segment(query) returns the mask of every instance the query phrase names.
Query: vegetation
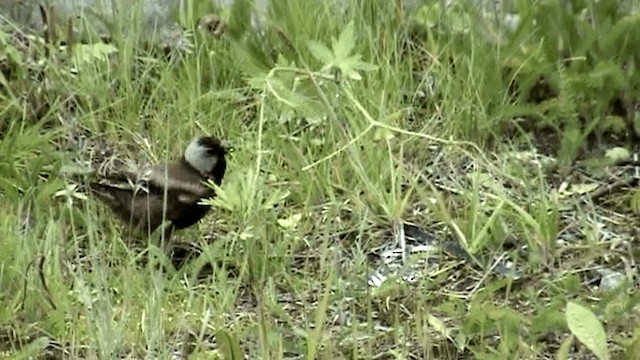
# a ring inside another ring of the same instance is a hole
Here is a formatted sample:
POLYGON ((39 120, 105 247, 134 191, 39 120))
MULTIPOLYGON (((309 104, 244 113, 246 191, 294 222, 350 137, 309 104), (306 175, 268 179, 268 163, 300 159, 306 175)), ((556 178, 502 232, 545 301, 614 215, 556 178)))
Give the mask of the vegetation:
POLYGON ((400 1, 271 1, 259 30, 252 26, 250 1, 238 1, 223 10, 192 1, 175 15, 193 36, 193 50, 165 56, 120 33, 111 43, 79 43, 60 25, 58 36, 29 37, 8 30, 0 34, 0 139, 0 350, 5 358, 244 358, 482 359, 599 358, 633 359, 640 351, 640 302, 638 284, 640 193, 633 154, 640 144, 639 89, 640 14, 614 0, 518 1, 511 10, 520 20, 508 27, 502 11, 491 17, 468 2, 425 1, 405 12, 400 1), (105 209, 82 192, 82 183, 67 174, 84 168, 104 166, 117 157, 147 163, 179 154, 193 135, 205 133, 233 143, 226 177, 212 202, 216 210, 197 226, 174 235, 201 250, 177 270, 154 237, 140 245, 124 237, 121 224, 105 209), (196 26, 199 18, 217 12, 226 24, 223 37, 212 36, 196 26))

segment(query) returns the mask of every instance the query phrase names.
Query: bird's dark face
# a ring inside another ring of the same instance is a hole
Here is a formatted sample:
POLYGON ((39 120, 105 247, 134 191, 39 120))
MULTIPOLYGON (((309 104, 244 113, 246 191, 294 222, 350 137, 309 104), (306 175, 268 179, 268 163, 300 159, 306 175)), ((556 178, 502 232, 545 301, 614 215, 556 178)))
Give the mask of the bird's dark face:
POLYGON ((213 156, 215 155, 224 156, 226 153, 226 149, 220 140, 216 138, 204 136, 196 139, 200 147, 205 148, 208 154, 213 156))
POLYGON ((204 136, 196 138, 192 141, 185 151, 184 158, 190 165, 204 175, 212 179, 219 186, 226 170, 226 161, 225 156, 227 152, 225 147, 219 139, 211 137, 204 136))

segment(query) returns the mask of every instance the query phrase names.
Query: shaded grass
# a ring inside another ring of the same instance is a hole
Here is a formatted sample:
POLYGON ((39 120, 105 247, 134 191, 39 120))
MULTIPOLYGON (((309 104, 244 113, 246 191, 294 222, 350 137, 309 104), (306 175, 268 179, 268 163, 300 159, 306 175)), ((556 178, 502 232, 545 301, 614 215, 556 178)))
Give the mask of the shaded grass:
MULTIPOLYGON (((62 347, 70 357, 109 358, 121 356, 169 358, 173 352, 193 352, 195 357, 229 356, 223 336, 216 336, 217 350, 211 344, 213 335, 224 329, 250 358, 406 358, 533 358, 553 355, 568 333, 562 311, 567 298, 582 300, 604 317, 618 352, 638 341, 633 324, 619 315, 637 310, 637 294, 619 290, 595 300, 586 271, 609 257, 624 257, 624 251, 604 246, 589 217, 600 216, 599 209, 554 198, 544 169, 522 170, 530 162, 507 161, 499 147, 477 147, 495 134, 506 98, 492 50, 473 38, 431 38, 421 53, 406 52, 407 18, 392 4, 347 4, 344 17, 324 3, 292 1, 270 11, 270 31, 261 38, 251 33, 232 40, 215 41, 198 34, 194 53, 175 63, 136 55, 131 45, 111 63, 97 62, 84 66, 76 77, 49 66, 48 79, 59 96, 37 126, 27 117, 9 119, 0 146, 2 177, 1 267, 3 351, 27 357, 26 343, 38 345, 34 353, 62 347), (119 153, 145 163, 177 154, 192 135, 203 132, 231 140, 235 148, 213 214, 197 226, 177 235, 204 247, 203 255, 179 271, 160 272, 157 265, 168 261, 154 242, 134 247, 121 236, 119 224, 105 210, 70 193, 57 194, 67 186, 59 171, 75 157, 86 157, 80 146, 66 151, 59 149, 62 139, 105 137, 119 153), (417 284, 389 280, 378 288, 367 284, 382 248, 394 243, 393 225, 408 221, 431 228, 442 239, 452 239, 474 256, 503 253, 506 248, 527 246, 525 252, 506 251, 525 276, 519 281, 497 277, 484 268, 442 257, 437 269, 423 268, 417 284), (339 35, 351 18, 357 28, 354 52, 380 69, 362 73, 363 81, 331 83, 306 46, 309 39, 328 43, 339 35), (434 92, 427 93, 430 111, 419 113, 412 102, 422 81, 413 77, 417 58, 427 52, 431 63, 420 70, 435 78, 434 92), (265 86, 271 81, 293 82, 291 74, 312 74, 300 106, 290 106, 297 99, 265 86), (583 239, 559 249, 556 239, 570 227, 583 239), (41 254, 47 257, 42 270, 49 291, 45 290, 35 267, 26 273, 27 265, 41 254), (212 263, 211 276, 200 282, 196 277, 205 263, 212 263), (568 204, 581 210, 563 216, 559 208, 568 204), (71 111, 59 98, 68 99, 76 105, 71 111), (45 296, 51 296, 56 308, 50 306, 45 296)), ((3 98, 6 108, 24 103, 24 97, 3 98)))

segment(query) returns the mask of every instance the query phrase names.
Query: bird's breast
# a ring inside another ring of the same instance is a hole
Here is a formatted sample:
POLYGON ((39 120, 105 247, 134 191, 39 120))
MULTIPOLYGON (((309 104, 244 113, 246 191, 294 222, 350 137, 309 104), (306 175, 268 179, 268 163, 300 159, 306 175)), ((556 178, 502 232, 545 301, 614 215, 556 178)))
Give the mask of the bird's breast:
POLYGON ((172 219, 172 223, 177 229, 181 229, 192 226, 196 223, 206 215, 210 209, 210 206, 204 205, 191 205, 193 206, 186 207, 180 212, 176 218, 172 219))

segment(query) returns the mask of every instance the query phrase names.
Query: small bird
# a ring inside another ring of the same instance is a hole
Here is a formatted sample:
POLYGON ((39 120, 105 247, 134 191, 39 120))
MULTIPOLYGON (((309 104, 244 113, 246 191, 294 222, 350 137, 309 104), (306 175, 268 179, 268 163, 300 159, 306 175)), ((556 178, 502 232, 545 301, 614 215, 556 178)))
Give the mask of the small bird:
POLYGON ((220 140, 212 137, 201 136, 196 138, 188 145, 180 161, 155 165, 142 175, 129 171, 123 171, 89 184, 90 189, 95 196, 111 208, 115 214, 135 231, 150 234, 166 221, 171 223, 164 231, 165 239, 168 239, 174 230, 187 228, 195 224, 209 212, 210 206, 199 204, 200 200, 216 196, 214 190, 205 184, 209 179, 219 187, 226 171, 226 149, 220 140))
POLYGON ((197 24, 198 29, 202 31, 207 33, 216 38, 220 38, 226 30, 226 25, 222 18, 216 14, 207 14, 198 19, 197 24))

